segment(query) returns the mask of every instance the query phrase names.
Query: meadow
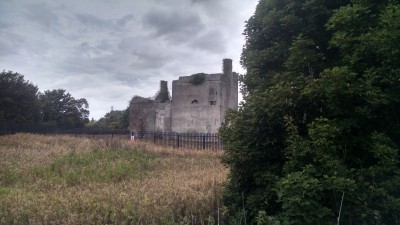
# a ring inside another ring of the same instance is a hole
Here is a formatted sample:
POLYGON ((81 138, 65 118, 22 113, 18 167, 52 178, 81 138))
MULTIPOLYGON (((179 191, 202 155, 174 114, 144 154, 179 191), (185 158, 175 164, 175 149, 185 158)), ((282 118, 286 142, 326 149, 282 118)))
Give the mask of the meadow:
POLYGON ((132 142, 128 140, 78 138, 67 136, 47 136, 28 134, 14 134, 16 135, 0 136, 0 224, 221 224, 225 210, 221 200, 222 190, 228 171, 220 162, 221 151, 180 150, 156 146, 142 142, 132 142))

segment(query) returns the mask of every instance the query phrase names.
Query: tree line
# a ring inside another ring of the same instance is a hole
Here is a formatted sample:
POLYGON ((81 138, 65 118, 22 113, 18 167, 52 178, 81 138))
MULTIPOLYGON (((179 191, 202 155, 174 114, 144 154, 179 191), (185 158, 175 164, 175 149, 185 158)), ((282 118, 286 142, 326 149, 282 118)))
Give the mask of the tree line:
POLYGON ((128 127, 127 110, 112 110, 97 121, 93 119, 89 121, 89 104, 85 98, 76 98, 64 89, 47 90, 40 93, 38 87, 25 79, 23 75, 16 72, 8 71, 2 71, 0 74, 0 122, 23 124, 43 124, 73 127, 82 127, 86 126, 104 128, 115 128, 125 129, 128 127))
POLYGON ((224 201, 229 210, 229 224, 400 224, 400 63, 400 1, 340 0, 260 0, 253 16, 247 21, 244 33, 246 40, 240 62, 247 71, 241 78, 244 101, 238 111, 229 113, 220 131, 225 147, 223 162, 230 167, 229 181, 225 190, 224 201))
POLYGON ((16 72, 8 71, 2 71, 0 74, 0 121, 2 122, 26 124, 32 123, 55 124, 53 125, 65 126, 82 127, 88 122, 89 110, 88 111, 89 106, 87 100, 84 98, 76 99, 64 89, 57 89, 44 91, 43 93, 39 91, 38 87, 30 82, 25 80, 23 75, 16 72))

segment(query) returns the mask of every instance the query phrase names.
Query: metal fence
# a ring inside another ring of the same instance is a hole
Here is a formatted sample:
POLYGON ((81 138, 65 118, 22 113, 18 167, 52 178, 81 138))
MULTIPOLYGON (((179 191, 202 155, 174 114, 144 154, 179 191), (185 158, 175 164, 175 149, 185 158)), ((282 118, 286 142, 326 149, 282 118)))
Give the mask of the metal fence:
POLYGON ((144 132, 146 133, 131 132, 131 139, 148 141, 158 145, 160 145, 177 148, 194 149, 206 149, 215 150, 222 149, 222 143, 219 138, 218 134, 212 133, 187 133, 165 132, 144 132))
POLYGON ((169 147, 187 149, 202 149, 215 150, 222 149, 222 144, 218 135, 214 133, 187 133, 165 132, 131 132, 127 129, 88 128, 62 127, 53 125, 37 124, 20 124, 0 123, 0 135, 8 135, 18 133, 29 133, 51 135, 69 135, 77 137, 92 138, 92 139, 103 138, 131 139, 133 141, 138 141, 136 140, 151 142, 157 145, 167 146, 169 147))

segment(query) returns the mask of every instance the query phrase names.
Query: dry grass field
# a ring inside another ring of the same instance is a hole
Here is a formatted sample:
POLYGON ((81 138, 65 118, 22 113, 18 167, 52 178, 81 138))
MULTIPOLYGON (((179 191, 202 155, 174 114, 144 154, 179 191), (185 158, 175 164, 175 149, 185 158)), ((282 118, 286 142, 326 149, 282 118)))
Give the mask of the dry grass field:
POLYGON ((115 140, 107 139, 97 140, 64 136, 46 136, 27 134, 0 136, 0 224, 217 224, 224 214, 221 204, 221 190, 228 171, 218 161, 222 152, 167 149, 139 142, 131 142, 127 140, 115 140))

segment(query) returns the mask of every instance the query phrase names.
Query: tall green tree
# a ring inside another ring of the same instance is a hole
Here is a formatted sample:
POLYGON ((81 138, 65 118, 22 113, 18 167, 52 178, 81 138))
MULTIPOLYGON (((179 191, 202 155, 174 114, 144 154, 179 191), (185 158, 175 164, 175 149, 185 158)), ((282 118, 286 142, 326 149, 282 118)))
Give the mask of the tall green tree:
POLYGON ((41 106, 41 121, 45 123, 67 126, 82 127, 85 123, 89 122, 88 116, 89 116, 88 104, 86 99, 82 98, 76 99, 63 89, 57 89, 49 91, 49 90, 44 92, 39 95, 39 99, 41 106))
POLYGON ((30 82, 25 80, 23 75, 15 72, 9 71, 2 71, 0 74, 0 121, 12 122, 19 123, 27 123, 38 122, 39 118, 39 107, 37 99, 38 95, 38 88, 30 82))
POLYGON ((237 224, 246 219, 249 224, 337 224, 338 220, 346 224, 400 224, 400 214, 399 125, 399 113, 400 76, 398 62, 400 56, 399 33, 400 15, 399 4, 395 1, 382 1, 378 3, 373 1, 324 1, 320 0, 288 1, 261 0, 253 17, 249 19, 245 30, 246 42, 242 56, 242 64, 248 71, 242 79, 244 86, 245 102, 238 112, 231 112, 220 132, 225 144, 224 161, 231 170, 224 200, 237 224))

